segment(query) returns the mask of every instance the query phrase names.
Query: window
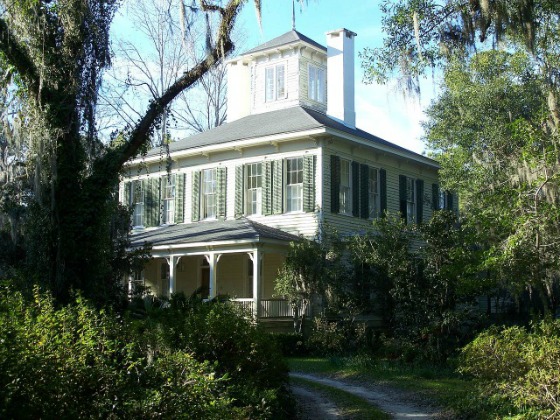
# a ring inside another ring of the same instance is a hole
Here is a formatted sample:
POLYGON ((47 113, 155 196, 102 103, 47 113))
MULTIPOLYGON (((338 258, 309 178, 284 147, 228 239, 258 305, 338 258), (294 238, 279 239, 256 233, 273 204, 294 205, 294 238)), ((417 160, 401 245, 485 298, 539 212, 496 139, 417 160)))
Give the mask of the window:
POLYGON ((260 215, 262 207, 262 163, 254 163, 246 165, 246 183, 247 187, 246 192, 246 215, 260 215))
POLYGON ((447 193, 443 190, 440 190, 439 193, 439 205, 438 209, 448 209, 447 193))
POLYGON ((163 224, 170 224, 174 223, 175 217, 175 210, 176 188, 176 179, 175 175, 169 175, 162 179, 162 189, 163 211, 163 224))
POLYGON ((133 215, 133 226, 135 227, 144 226, 144 191, 143 186, 141 181, 136 181, 131 184, 132 188, 132 204, 134 212, 133 215))
POLYGON ((407 177, 406 180, 406 217, 407 223, 411 223, 415 221, 416 207, 416 195, 415 180, 411 178, 407 177))
POLYGON ((369 167, 368 180, 368 192, 369 214, 369 218, 375 218, 379 216, 379 172, 377 168, 373 168, 369 167))
POLYGON ((292 158, 286 160, 286 208, 288 212, 303 211, 303 158, 292 158))
POLYGON ((340 188, 339 192, 340 208, 340 213, 348 214, 352 214, 352 202, 351 179, 351 166, 350 161, 346 160, 340 160, 340 188))
POLYGON ((145 284, 144 281, 144 271, 142 270, 134 270, 131 275, 130 277, 129 286, 129 293, 132 294, 142 290, 145 284))
POLYGON ((216 203, 216 168, 212 169, 207 169, 202 171, 201 187, 202 191, 201 202, 201 211, 203 219, 211 219, 216 218, 216 203))
POLYGON ((308 95, 309 99, 319 102, 324 103, 325 101, 325 70, 316 66, 310 64, 309 66, 308 95))
POLYGON ((274 101, 286 98, 285 75, 285 64, 277 64, 277 65, 265 68, 265 101, 268 102, 274 101))

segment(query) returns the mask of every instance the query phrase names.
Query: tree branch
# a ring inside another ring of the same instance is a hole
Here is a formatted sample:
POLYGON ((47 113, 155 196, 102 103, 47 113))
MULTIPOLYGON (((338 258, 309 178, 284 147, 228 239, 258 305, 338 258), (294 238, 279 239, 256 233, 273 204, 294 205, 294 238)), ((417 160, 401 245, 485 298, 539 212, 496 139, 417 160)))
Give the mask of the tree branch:
POLYGON ((0 49, 6 56, 9 62, 13 64, 18 73, 26 82, 34 97, 39 94, 39 72, 33 61, 30 57, 25 47, 17 42, 17 38, 12 32, 4 19, 0 17, 0 49))
MULTIPOLYGON (((224 58, 232 51, 234 46, 230 37, 236 17, 244 2, 237 0, 229 0, 227 6, 219 10, 222 17, 215 45, 212 50, 207 53, 206 57, 179 78, 158 98, 151 102, 145 114, 138 122, 131 132, 128 142, 119 149, 110 152, 96 163, 92 176, 92 182, 111 182, 128 160, 137 154, 140 149, 148 142, 155 122, 161 116, 163 111, 180 93, 194 84, 220 60, 224 58)), ((108 185, 100 186, 100 188, 109 186, 108 185)))

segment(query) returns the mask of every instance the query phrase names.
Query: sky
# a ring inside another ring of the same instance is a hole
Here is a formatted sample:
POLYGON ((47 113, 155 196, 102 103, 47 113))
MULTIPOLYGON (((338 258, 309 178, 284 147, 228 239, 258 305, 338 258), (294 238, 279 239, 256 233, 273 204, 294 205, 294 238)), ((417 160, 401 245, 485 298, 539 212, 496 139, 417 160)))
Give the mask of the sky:
MULTIPOLYGON (((379 1, 351 0, 309 0, 302 6, 296 3, 296 29, 301 33, 326 46, 326 32, 344 27, 358 34, 355 40, 355 60, 356 94, 355 98, 356 124, 359 128, 418 153, 424 152, 425 148, 421 140, 423 131, 419 123, 424 117, 423 112, 435 95, 431 79, 421 81, 421 98, 405 98, 396 88, 394 84, 386 86, 363 84, 362 79, 363 73, 358 53, 366 47, 382 47, 383 35, 381 28, 382 15, 379 9, 379 1)), ((272 39, 292 29, 292 0, 262 0, 262 32, 259 28, 252 0, 248 2, 238 18, 238 22, 245 38, 242 50, 247 50, 272 39)))
MULTIPOLYGON (((393 143, 418 153, 425 153, 425 148, 421 140, 423 132, 420 122, 424 117, 423 111, 435 96, 435 90, 430 78, 420 82, 421 90, 421 98, 405 98, 394 83, 387 86, 367 85, 362 82, 363 74, 358 53, 366 47, 378 47, 382 45, 384 35, 381 30, 382 15, 379 9, 380 0, 304 0, 303 6, 296 1, 296 30, 321 44, 326 46, 326 33, 336 29, 345 28, 357 33, 355 40, 355 73, 356 89, 355 96, 356 126, 393 143)), ((236 28, 243 41, 237 52, 241 53, 287 32, 292 29, 292 0, 262 0, 262 30, 259 26, 256 16, 253 0, 248 0, 237 19, 236 28)), ((127 37, 135 43, 142 42, 127 16, 127 1, 117 15, 113 26, 114 38, 121 36, 127 37)))

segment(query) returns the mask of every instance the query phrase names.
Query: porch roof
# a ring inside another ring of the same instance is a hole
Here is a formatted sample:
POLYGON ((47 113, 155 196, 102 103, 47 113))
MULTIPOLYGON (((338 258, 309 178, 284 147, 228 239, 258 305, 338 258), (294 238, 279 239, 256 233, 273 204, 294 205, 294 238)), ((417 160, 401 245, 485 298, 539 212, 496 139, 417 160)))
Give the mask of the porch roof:
POLYGON ((237 220, 213 221, 206 221, 194 223, 182 224, 161 227, 156 229, 137 233, 131 235, 131 248, 141 247, 146 242, 151 243, 154 247, 158 246, 173 245, 184 245, 206 243, 210 245, 214 242, 224 243, 222 242, 248 241, 261 242, 269 240, 275 241, 290 242, 300 240, 300 237, 273 227, 267 226, 245 218, 235 219, 237 220))

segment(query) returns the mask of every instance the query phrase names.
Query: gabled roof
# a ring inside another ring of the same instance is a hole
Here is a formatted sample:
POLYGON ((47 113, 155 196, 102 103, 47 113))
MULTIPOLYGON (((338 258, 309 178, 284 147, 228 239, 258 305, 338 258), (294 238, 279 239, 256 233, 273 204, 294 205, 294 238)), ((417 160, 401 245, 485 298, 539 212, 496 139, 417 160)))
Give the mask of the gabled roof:
POLYGON ((320 49, 326 52, 327 48, 322 45, 295 30, 290 31, 254 48, 240 55, 247 55, 252 54, 270 49, 272 49, 287 45, 298 42, 304 42, 309 44, 316 48, 320 49))
POLYGON ((245 218, 236 219, 236 220, 197 222, 199 223, 181 224, 161 227, 154 230, 147 231, 131 235, 131 248, 141 247, 146 242, 150 243, 155 247, 159 245, 187 245, 206 243, 210 245, 215 242, 242 241, 249 241, 260 242, 268 240, 288 242, 300 240, 298 236, 256 222, 245 218))
MULTIPOLYGON (((325 114, 315 110, 299 106, 295 106, 279 110, 250 115, 207 131, 191 136, 176 142, 170 143, 169 148, 170 154, 180 151, 227 143, 240 140, 255 139, 261 137, 294 133, 317 129, 329 129, 359 137, 373 146, 377 145, 413 157, 417 157, 424 161, 437 165, 435 161, 387 141, 365 131, 348 127, 340 122, 329 117, 325 114)), ((162 152, 159 147, 151 150, 147 153, 147 157, 156 156, 162 152)))

